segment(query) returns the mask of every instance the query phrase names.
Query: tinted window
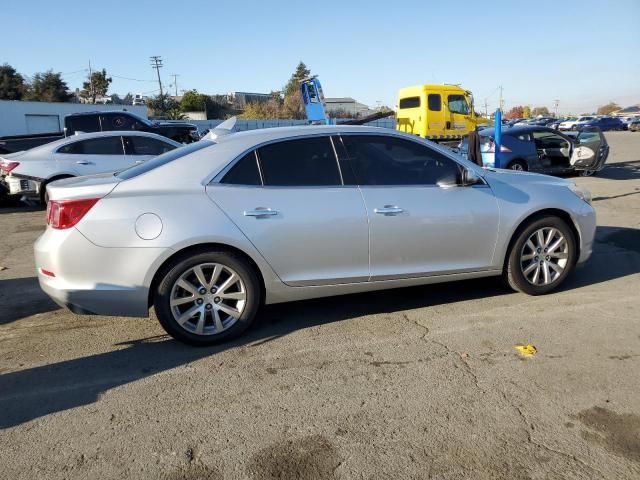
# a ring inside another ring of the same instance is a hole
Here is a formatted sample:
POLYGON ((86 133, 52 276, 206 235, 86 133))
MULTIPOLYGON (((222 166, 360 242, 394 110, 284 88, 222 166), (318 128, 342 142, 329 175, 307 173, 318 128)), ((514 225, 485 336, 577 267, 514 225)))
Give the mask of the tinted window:
POLYGON ((401 109, 415 108, 420 107, 420 97, 416 96, 417 97, 411 97, 400 99, 399 106, 400 110, 401 109))
POLYGON ((140 175, 180 158, 194 152, 204 148, 209 147, 215 144, 214 142, 201 140, 202 141, 195 142, 186 146, 180 147, 152 159, 141 164, 136 165, 115 174, 122 180, 126 180, 140 175))
POLYGON ((263 176, 264 184, 268 186, 309 186, 340 185, 341 181, 337 163, 329 137, 319 137, 281 142, 262 147, 258 150, 260 164, 263 176))
POLYGON ((57 153, 94 155, 123 155, 124 153, 121 137, 119 136, 110 137, 90 139, 75 142, 64 146, 59 149, 57 153))
POLYGON ((262 184, 257 164, 256 154, 252 151, 246 155, 236 163, 224 177, 221 182, 225 184, 246 185, 260 185, 262 184))
POLYGON ((465 114, 469 114, 469 109, 464 96, 462 95, 448 95, 448 105, 449 111, 456 113, 465 114))
POLYGON ((415 142, 399 138, 384 136, 356 136, 344 135, 343 140, 356 176, 359 185, 431 185, 456 183, 459 176, 460 168, 457 163, 440 153, 428 147, 415 142))
POLYGON ((563 137, 554 133, 546 131, 533 131, 533 137, 537 148, 563 148, 569 146, 569 142, 563 137))
POLYGON ((434 111, 441 111, 441 98, 440 94, 429 94, 428 97, 428 106, 429 110, 434 111))
POLYGON ((174 145, 152 138, 141 136, 131 136, 129 137, 125 137, 125 142, 129 148, 127 153, 135 155, 150 155, 157 156, 177 148, 174 145))
POLYGON ((83 115, 85 116, 72 117, 68 117, 67 121, 68 123, 69 134, 77 132, 85 132, 87 133, 100 131, 100 127, 97 115, 83 115))

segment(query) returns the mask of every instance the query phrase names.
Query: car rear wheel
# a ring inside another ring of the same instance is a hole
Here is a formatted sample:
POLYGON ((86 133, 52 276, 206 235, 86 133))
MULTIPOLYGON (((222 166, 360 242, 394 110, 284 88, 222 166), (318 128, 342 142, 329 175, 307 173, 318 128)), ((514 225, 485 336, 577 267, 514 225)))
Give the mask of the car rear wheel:
POLYGON ((527 171, 528 167, 527 163, 522 160, 515 160, 510 163, 509 162, 508 169, 509 169, 517 171, 527 171))
POLYGON ((167 333, 177 340, 194 345, 210 345, 239 336, 253 323, 260 304, 260 290, 258 277, 254 269, 243 257, 228 251, 211 251, 197 253, 177 260, 167 270, 158 285, 154 299, 154 308, 159 321, 167 333))
POLYGON ((532 295, 538 295, 550 292, 563 282, 575 265, 576 247, 574 234, 571 229, 563 219, 553 216, 547 216, 536 219, 516 233, 507 257, 503 275, 509 286, 515 290, 532 295))

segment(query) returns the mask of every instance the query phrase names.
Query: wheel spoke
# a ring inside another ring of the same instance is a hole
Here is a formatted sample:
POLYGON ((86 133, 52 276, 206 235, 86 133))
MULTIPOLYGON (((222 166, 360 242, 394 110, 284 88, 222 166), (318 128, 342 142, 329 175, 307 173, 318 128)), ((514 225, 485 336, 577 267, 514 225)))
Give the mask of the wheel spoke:
POLYGON ((209 288, 209 284, 206 279, 203 271, 200 265, 194 267, 193 270, 201 286, 208 289, 209 288))
POLYGON ((175 298, 171 299, 170 304, 171 307, 174 307, 195 301, 195 297, 193 296, 187 296, 189 297, 185 297, 175 298))
POLYGON ((224 328, 219 313, 217 309, 214 309, 212 312, 216 332, 220 332, 225 329, 224 328))
POLYGON ((220 265, 216 264, 212 273, 211 279, 210 282, 210 286, 214 286, 216 285, 219 278, 221 271, 222 273, 222 268, 220 265))
POLYGON ((549 269, 548 262, 545 261, 543 264, 542 268, 544 280, 544 284, 546 284, 550 283, 550 277, 551 277, 549 269))
POLYGON ((566 241, 562 235, 558 240, 555 241, 552 245, 548 247, 548 253, 550 254, 552 253, 566 241))
POLYGON ((204 329, 206 318, 205 312, 204 308, 200 307, 199 312, 200 312, 200 316, 197 323, 195 333, 201 335, 204 333, 204 329))
POLYGON ((536 247, 531 240, 532 239, 528 239, 526 243, 526 246, 530 248, 532 252, 536 252, 536 247))
POLYGON ((554 237, 556 233, 557 232, 555 228, 550 228, 545 241, 544 246, 546 247, 550 244, 554 237))
POLYGON ((545 245, 545 241, 544 236, 543 229, 541 229, 536 232, 537 246, 538 247, 542 247, 545 245))
POLYGON ((183 325, 190 319, 201 309, 201 305, 195 305, 183 313, 176 319, 179 324, 183 325))
POLYGON ((534 253, 523 255, 522 254, 521 260, 523 261, 527 260, 531 260, 536 256, 535 251, 534 253))
POLYGON ((240 315, 240 313, 238 310, 223 303, 219 303, 218 305, 217 303, 217 308, 220 310, 237 319, 240 315))
POLYGON ((226 281, 219 287, 218 291, 222 294, 232 285, 238 281, 239 277, 234 273, 232 273, 226 281))
POLYGON ((220 294, 220 297, 224 299, 235 300, 245 300, 246 298, 246 293, 244 292, 232 292, 228 293, 224 293, 220 294))
POLYGON ((534 274, 532 278, 532 283, 537 285, 540 274, 540 265, 536 263, 536 268, 534 274))
POLYGON ((531 262, 523 272, 526 277, 529 273, 530 273, 538 266, 538 262, 531 262))
POLYGON ((568 252, 551 252, 550 251, 549 256, 553 258, 563 259, 567 259, 568 257, 568 252))
POLYGON ((179 279, 176 285, 185 290, 193 295, 197 295, 197 288, 191 284, 191 283, 186 280, 181 278, 182 279, 179 279))
POLYGON ((549 262, 548 263, 549 267, 555 271, 558 275, 562 273, 564 269, 560 266, 551 261, 549 262))

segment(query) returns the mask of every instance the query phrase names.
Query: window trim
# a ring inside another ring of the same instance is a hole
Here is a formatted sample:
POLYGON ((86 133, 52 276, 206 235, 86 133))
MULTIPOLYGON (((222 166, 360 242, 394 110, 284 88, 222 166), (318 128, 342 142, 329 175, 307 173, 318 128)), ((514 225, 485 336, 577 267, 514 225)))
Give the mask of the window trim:
POLYGON ((71 145, 75 145, 79 143, 88 141, 119 137, 122 150, 121 156, 127 155, 126 151, 126 147, 122 133, 117 135, 109 135, 93 137, 93 138, 76 139, 57 148, 54 153, 64 155, 118 155, 116 154, 101 154, 79 153, 75 153, 61 152, 60 150, 71 145))
POLYGON ((427 93, 427 107, 428 111, 437 112, 441 112, 442 110, 442 95, 439 93, 427 93), (437 110, 431 109, 430 102, 430 97, 432 97, 433 96, 438 97, 438 101, 439 107, 437 110))

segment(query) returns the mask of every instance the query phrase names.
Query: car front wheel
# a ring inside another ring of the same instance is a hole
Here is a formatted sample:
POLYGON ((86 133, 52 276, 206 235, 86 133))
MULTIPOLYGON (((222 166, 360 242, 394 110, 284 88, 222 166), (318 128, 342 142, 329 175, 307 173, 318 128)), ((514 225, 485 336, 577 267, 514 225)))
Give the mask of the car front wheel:
POLYGON ((177 260, 166 271, 158 284, 154 299, 154 308, 159 321, 167 333, 177 340, 193 345, 205 346, 225 341, 240 335, 253 323, 260 304, 260 289, 258 277, 254 269, 242 256, 226 251, 199 252, 177 260))
POLYGON ((521 160, 514 160, 508 165, 508 169, 514 170, 517 171, 527 171, 528 169, 527 163, 521 160))
POLYGON ((525 227, 517 232, 508 254, 503 275, 509 286, 515 290, 532 295, 538 295, 550 292, 563 282, 575 265, 576 247, 574 234, 569 226, 563 219, 553 216, 546 216, 535 220, 525 227))

